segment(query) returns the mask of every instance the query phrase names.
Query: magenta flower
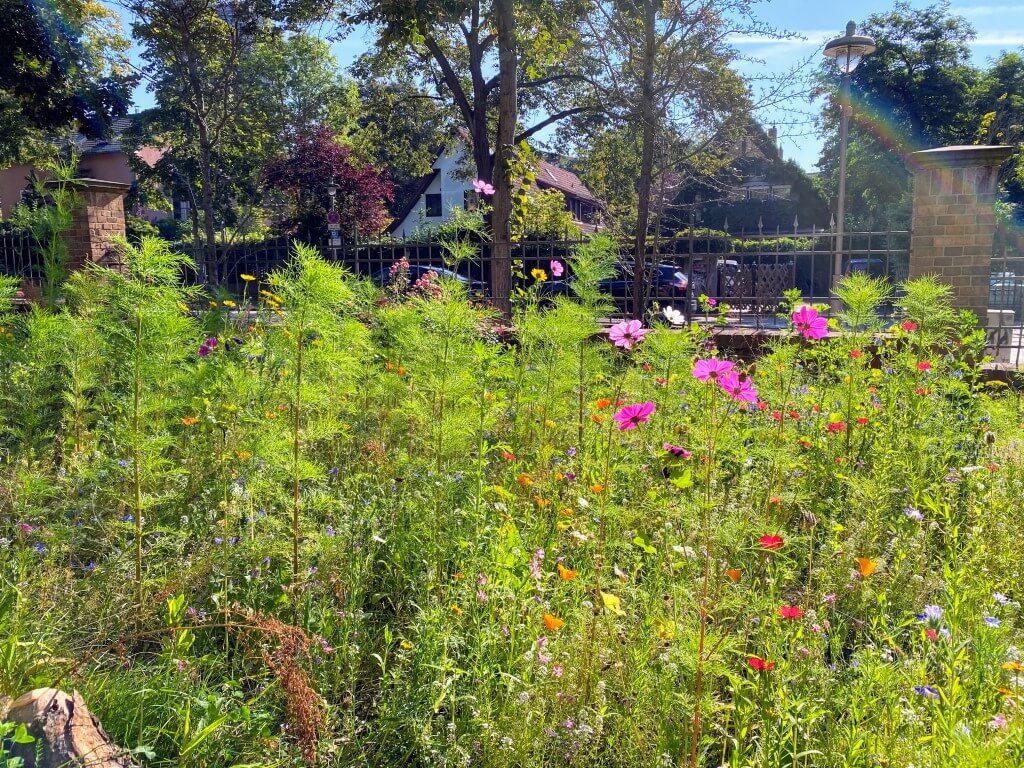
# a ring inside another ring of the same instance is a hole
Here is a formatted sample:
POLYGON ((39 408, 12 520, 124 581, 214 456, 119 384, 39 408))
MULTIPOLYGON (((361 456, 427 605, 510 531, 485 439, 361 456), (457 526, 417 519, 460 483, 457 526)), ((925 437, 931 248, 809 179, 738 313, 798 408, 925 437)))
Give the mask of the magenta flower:
POLYGON ((827 319, 821 316, 816 308, 806 305, 802 305, 793 312, 792 317, 795 329, 807 339, 812 340, 822 339, 828 335, 827 324, 827 319))
POLYGON ((560 261, 556 260, 552 260, 550 263, 550 271, 553 277, 559 278, 563 275, 564 271, 564 266, 560 261))
POLYGON ((26 522, 21 522, 17 524, 18 531, 25 535, 31 534, 34 530, 34 527, 30 524, 26 522))
POLYGON ((693 376, 702 382, 706 382, 710 380, 717 380, 722 376, 732 371, 734 367, 733 362, 714 358, 697 360, 693 369, 693 376))
POLYGON ((741 378, 738 373, 731 371, 718 378, 718 383, 722 390, 728 394, 733 401, 738 402, 757 402, 758 398, 758 394, 748 378, 741 378))
POLYGON ((629 321, 622 321, 612 326, 608 331, 608 336, 615 346, 629 350, 636 344, 640 343, 648 332, 639 320, 631 320, 629 321))
POLYGON ((646 423, 651 415, 656 409, 655 403, 649 401, 644 403, 626 405, 613 415, 613 419, 617 422, 618 430, 623 431, 634 429, 642 423, 646 423))
POLYGON ((663 444, 663 450, 671 454, 676 457, 687 459, 693 456, 691 452, 679 446, 667 442, 663 444))
POLYGON ((495 188, 489 183, 481 179, 476 179, 473 183, 474 190, 481 195, 490 196, 495 194, 495 188))

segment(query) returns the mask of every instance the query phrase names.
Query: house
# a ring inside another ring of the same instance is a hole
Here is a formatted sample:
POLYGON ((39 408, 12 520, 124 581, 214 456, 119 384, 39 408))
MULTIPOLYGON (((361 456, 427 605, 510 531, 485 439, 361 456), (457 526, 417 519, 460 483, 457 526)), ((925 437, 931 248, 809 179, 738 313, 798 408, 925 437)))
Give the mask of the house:
MULTIPOLYGON (((464 142, 458 141, 451 146, 440 150, 430 173, 425 176, 418 191, 396 216, 388 232, 397 237, 409 237, 422 228, 438 225, 452 218, 452 213, 455 208, 470 209, 476 205, 477 195, 473 188, 473 180, 467 176, 468 151, 464 142)), ((600 202, 574 173, 541 159, 536 171, 536 186, 540 189, 553 189, 563 193, 568 211, 577 225, 585 231, 595 231, 602 206, 600 202)))
MULTIPOLYGON (((120 140, 131 123, 131 118, 125 117, 114 120, 109 139, 87 139, 78 133, 71 139, 78 146, 79 158, 78 176, 133 185, 137 179, 130 166, 128 156, 120 140)), ((30 175, 37 170, 31 164, 19 164, 0 170, 0 218, 9 216, 14 207, 31 195, 30 175)), ((162 150, 151 147, 142 147, 137 153, 138 157, 151 167, 162 157, 162 150)), ((148 220, 154 221, 167 216, 166 212, 141 208, 137 213, 148 220)))

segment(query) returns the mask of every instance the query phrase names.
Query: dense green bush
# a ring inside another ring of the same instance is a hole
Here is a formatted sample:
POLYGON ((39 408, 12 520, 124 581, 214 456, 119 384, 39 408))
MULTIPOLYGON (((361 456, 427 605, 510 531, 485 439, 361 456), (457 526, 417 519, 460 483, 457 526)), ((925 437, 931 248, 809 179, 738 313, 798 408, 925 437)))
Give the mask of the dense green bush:
POLYGON ((716 356, 713 339, 672 312, 603 330, 606 300, 596 287, 616 258, 610 241, 598 237, 571 256, 574 296, 542 301, 531 287, 516 306, 514 345, 494 314, 469 302, 459 285, 428 277, 378 290, 301 247, 288 267, 271 275, 246 275, 244 297, 217 301, 177 283, 185 259, 152 238, 124 248, 125 273, 95 269, 73 276, 60 306, 13 314, 13 281, 0 283, 0 696, 42 685, 78 688, 114 738, 152 765, 797 766, 1018 766, 1024 761, 1024 722, 1017 709, 1022 671, 1021 408, 1017 398, 991 395, 975 367, 984 340, 950 309, 948 289, 929 279, 907 284, 898 324, 885 329, 874 311, 889 292, 884 284, 856 274, 842 285, 844 334, 830 336, 817 309, 793 306, 792 330, 752 366, 716 356))

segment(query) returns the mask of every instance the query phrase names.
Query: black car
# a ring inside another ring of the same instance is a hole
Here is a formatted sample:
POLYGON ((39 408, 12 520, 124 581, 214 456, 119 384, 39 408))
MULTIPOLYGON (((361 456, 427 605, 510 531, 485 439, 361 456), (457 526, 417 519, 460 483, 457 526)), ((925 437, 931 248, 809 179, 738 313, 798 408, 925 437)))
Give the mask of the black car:
MULTIPOLYGON (((662 264, 654 272, 649 287, 649 296, 653 299, 685 299, 689 280, 687 276, 675 266, 662 264)), ((600 292, 611 295, 620 305, 633 297, 634 275, 633 264, 628 261, 615 264, 615 275, 598 282, 600 292)), ((547 295, 566 295, 571 293, 571 279, 554 281, 542 284, 540 292, 547 295)))
MULTIPOLYGON (((486 287, 484 283, 470 279, 447 268, 428 264, 410 264, 407 269, 410 283, 414 283, 429 272, 433 272, 439 277, 456 280, 464 286, 471 293, 485 293, 486 287)), ((383 287, 390 283, 392 279, 390 268, 382 268, 371 275, 370 279, 377 287, 383 287)))

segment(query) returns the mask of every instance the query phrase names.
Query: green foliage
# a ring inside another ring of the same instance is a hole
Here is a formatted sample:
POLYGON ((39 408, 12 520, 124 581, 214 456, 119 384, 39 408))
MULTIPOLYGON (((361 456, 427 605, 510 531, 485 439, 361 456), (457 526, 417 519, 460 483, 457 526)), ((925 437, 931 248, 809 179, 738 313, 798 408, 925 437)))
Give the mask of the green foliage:
MULTIPOLYGON (((1024 491, 1020 402, 979 383, 978 340, 950 307, 948 290, 929 278, 902 285, 899 322, 882 331, 872 309, 889 298, 886 285, 856 273, 837 287, 847 332, 816 341, 783 331, 754 364, 733 361, 736 386, 757 389, 747 404, 694 375, 694 361, 725 360, 707 329, 646 320, 644 337, 629 348, 609 343, 607 298, 596 286, 614 271, 615 241, 595 236, 565 260, 574 296, 546 297, 532 285, 516 303, 512 333, 455 282, 437 279, 386 294, 301 246, 282 270, 245 281, 243 297, 217 300, 180 285, 186 260, 155 239, 121 245, 125 272, 92 268, 69 278, 63 304, 6 316, 0 336, 0 575, 0 697, 47 685, 79 689, 114 740, 151 765, 483 765, 651 766, 688 764, 729 766, 1020 765, 1023 722, 1016 704, 1023 630, 1018 584, 1024 583, 1019 501, 1024 491), (623 405, 653 408, 622 430, 623 405)), ((5 312, 15 285, 0 280, 0 314, 5 312)))

